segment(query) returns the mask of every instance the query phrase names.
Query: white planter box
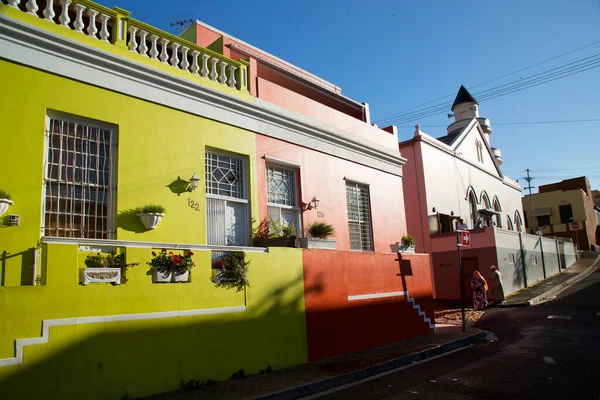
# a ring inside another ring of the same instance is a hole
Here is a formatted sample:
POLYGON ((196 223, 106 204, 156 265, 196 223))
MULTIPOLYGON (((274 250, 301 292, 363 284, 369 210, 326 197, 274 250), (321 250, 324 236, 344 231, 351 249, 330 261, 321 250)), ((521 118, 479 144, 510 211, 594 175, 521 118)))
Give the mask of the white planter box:
POLYGON ((413 246, 408 246, 401 243, 399 243, 391 245, 392 252, 397 253, 414 253, 415 251, 415 247, 413 246))
POLYGON ((7 199, 1 198, 0 199, 0 216, 1 216, 6 213, 10 205, 14 204, 13 201, 7 199))
POLYGON ((171 282, 172 278, 172 269, 168 268, 161 268, 153 267, 152 270, 153 283, 167 283, 171 282))
POLYGON ((83 268, 83 285, 86 285, 90 283, 112 283, 116 285, 119 285, 121 281, 121 268, 83 268))
POLYGON ((156 228, 156 227, 164 216, 164 214, 158 213, 139 213, 135 215, 137 215, 142 223, 146 229, 152 229, 156 228))
POLYGON ((299 237, 298 241, 300 248, 311 249, 319 249, 336 250, 336 241, 333 239, 323 239, 308 237, 300 238, 299 237))
POLYGON ((179 272, 175 270, 172 273, 172 281, 175 282, 188 282, 189 280, 190 271, 188 270, 184 270, 183 272, 179 272))

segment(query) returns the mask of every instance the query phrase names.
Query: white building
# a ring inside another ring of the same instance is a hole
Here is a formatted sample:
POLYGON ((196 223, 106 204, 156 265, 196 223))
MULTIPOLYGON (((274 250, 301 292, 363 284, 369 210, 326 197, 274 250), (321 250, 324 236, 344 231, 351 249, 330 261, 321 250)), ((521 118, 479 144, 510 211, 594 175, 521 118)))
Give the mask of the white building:
MULTIPOLYGON (((538 245, 529 250, 521 232, 524 228, 521 195, 522 190, 518 183, 503 174, 501 170, 502 158, 500 150, 492 147, 490 141, 492 130, 489 119, 479 116, 479 104, 462 85, 451 108, 455 121, 448 126, 446 135, 437 138, 421 131, 417 124, 413 139, 399 143, 400 153, 408 160, 404 167, 403 183, 408 232, 415 238, 417 252, 431 253, 435 298, 459 298, 456 246, 456 228, 461 217, 472 232, 472 246, 463 252, 464 280, 467 285, 474 270, 480 270, 485 277, 489 275, 489 266, 497 265, 503 273, 503 281, 507 294, 545 276, 545 259, 538 265, 537 260, 542 254, 538 245), (531 253, 534 263, 527 261, 527 252, 531 253), (531 270, 527 280, 527 268, 531 270)), ((554 263, 562 265, 557 256, 561 251, 554 248, 554 263)))

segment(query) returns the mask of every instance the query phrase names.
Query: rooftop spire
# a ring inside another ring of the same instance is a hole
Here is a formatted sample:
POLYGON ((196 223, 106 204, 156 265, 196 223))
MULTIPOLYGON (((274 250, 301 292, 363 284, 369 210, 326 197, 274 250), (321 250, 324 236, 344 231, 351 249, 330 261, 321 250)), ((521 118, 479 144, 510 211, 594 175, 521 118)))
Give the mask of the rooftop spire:
POLYGON ((455 107, 460 104, 464 103, 473 102, 477 104, 478 104, 476 100, 475 99, 466 88, 462 85, 461 85, 453 104, 451 108, 453 111, 455 107))

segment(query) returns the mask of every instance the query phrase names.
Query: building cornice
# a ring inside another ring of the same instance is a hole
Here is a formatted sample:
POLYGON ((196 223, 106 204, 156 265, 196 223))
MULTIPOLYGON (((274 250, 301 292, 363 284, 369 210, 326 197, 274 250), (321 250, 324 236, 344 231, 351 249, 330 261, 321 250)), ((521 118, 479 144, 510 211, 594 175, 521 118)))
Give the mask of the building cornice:
POLYGON ((351 138, 340 133, 333 127, 279 106, 254 99, 250 101, 207 87, 120 56, 36 27, 0 14, 0 54, 2 58, 61 76, 207 118, 305 147, 400 176, 402 175, 402 166, 406 161, 400 154, 355 136, 351 138))

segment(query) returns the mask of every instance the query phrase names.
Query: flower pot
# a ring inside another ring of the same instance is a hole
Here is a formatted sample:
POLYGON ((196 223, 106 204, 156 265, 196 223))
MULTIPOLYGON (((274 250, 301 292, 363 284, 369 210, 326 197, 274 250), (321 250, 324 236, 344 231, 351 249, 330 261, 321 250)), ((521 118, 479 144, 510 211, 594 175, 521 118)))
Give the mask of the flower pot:
POLYGON ((234 282, 235 280, 232 273, 226 269, 213 269, 213 281, 216 282, 234 282))
POLYGON ((167 283, 171 282, 172 278, 173 271, 171 268, 153 267, 152 270, 153 283, 167 283))
POLYGON ((158 225, 162 218, 163 218, 164 214, 160 213, 139 213, 135 215, 137 215, 142 223, 146 229, 154 229, 158 225))
POLYGON ((264 239, 254 239, 254 247, 283 247, 296 248, 296 236, 291 236, 289 237, 283 237, 264 239))
POLYGON ((413 253, 415 252, 415 248, 414 245, 407 245, 400 243, 398 247, 398 252, 403 253, 413 253))
POLYGON ((172 282, 188 282, 189 280, 190 271, 186 269, 182 269, 184 270, 173 270, 172 273, 172 282))
POLYGON ((121 281, 121 268, 83 268, 83 285, 86 285, 90 283, 112 283, 116 285, 119 285, 121 281))
POLYGON ((13 201, 4 198, 0 198, 0 216, 2 216, 8 209, 10 205, 14 204, 13 201))
POLYGON ((299 247, 307 249, 319 249, 336 250, 336 241, 333 239, 323 239, 308 237, 298 238, 299 247))

